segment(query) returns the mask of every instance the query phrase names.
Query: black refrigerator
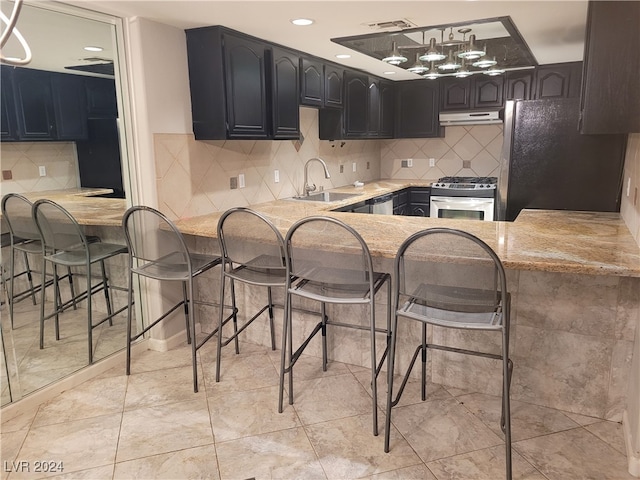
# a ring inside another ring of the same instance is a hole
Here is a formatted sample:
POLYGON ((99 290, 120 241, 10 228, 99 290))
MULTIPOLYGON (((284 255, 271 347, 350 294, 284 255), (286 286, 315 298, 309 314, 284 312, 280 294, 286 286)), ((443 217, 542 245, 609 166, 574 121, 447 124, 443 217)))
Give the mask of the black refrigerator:
POLYGON ((555 99, 506 101, 504 116, 504 138, 501 168, 497 196, 497 220, 513 221, 523 208, 538 209, 619 212, 622 187, 622 181, 627 135, 583 135, 578 132, 579 98, 555 99))

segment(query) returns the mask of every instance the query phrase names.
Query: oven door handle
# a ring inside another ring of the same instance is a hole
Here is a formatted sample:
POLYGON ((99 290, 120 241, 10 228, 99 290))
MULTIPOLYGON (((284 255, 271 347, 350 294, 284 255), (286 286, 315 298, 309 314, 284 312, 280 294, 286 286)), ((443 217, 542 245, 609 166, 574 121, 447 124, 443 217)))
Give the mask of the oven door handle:
POLYGON ((468 206, 472 207, 476 206, 489 205, 494 202, 494 198, 487 198, 465 197, 451 197, 431 196, 430 200, 434 203, 451 204, 455 204, 468 206))

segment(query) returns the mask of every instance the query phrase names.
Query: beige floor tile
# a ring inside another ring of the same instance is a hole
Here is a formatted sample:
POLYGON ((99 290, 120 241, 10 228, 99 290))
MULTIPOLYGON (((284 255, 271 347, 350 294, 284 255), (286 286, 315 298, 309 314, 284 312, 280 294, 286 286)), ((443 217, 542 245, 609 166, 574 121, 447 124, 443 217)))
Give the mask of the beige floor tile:
POLYGON ((151 456, 115 464, 115 470, 113 474, 113 480, 147 479, 179 480, 193 480, 197 479, 218 480, 219 476, 215 448, 212 444, 199 447, 176 451, 164 454, 151 456))
MULTIPOLYGON (((319 379, 303 381, 296 381, 294 373, 294 407, 303 424, 307 425, 372 412, 372 401, 370 396, 351 373, 344 375, 323 377, 319 379)), ((285 409, 290 407, 285 392, 285 409)))
POLYGON ((290 408, 278 414, 278 387, 268 387, 244 392, 237 392, 218 396, 208 399, 211 420, 214 436, 216 442, 223 442, 247 436, 252 436, 300 426, 301 424, 294 410, 290 408))
MULTIPOLYGON (((570 429, 579 426, 560 411, 553 409, 511 400, 511 425, 513 442, 570 429)), ((504 438, 500 426, 500 422, 502 401, 501 397, 477 393, 458 397, 458 401, 462 403, 498 436, 504 438)))
POLYGON ((437 480, 436 478, 423 463, 413 466, 372 475, 364 477, 362 477, 362 480, 437 480))
POLYGON ((384 453, 384 429, 382 425, 377 436, 372 435, 371 415, 360 415, 317 424, 305 428, 312 444, 329 479, 337 479, 358 478, 368 475, 394 470, 405 467, 420 464, 420 459, 405 440, 396 441, 390 453, 384 453))
POLYGON ((7 417, 6 415, 0 415, 1 423, 0 432, 5 433, 26 429, 30 427, 37 413, 37 407, 32 409, 24 409, 17 414, 11 417, 7 417))
MULTIPOLYGON (((502 440, 497 436, 454 399, 420 402, 422 403, 392 409, 391 421, 414 449, 425 463, 434 460, 464 453, 501 444, 502 440)), ((397 443, 399 438, 394 436, 392 431, 391 442, 391 450, 397 443)))
POLYGON ((258 480, 267 479, 288 479, 323 480, 327 478, 302 427, 280 431, 216 444, 221 480, 240 480, 254 477, 258 480))
POLYGON ((55 476, 49 478, 57 480, 107 480, 112 478, 114 469, 114 465, 110 464, 105 466, 88 469, 55 476))
POLYGON ((579 425, 584 426, 600 422, 603 420, 595 417, 587 416, 570 412, 562 412, 567 416, 579 425))
POLYGON ((0 435, 0 443, 1 447, 0 452, 0 462, 2 465, 2 474, 1 478, 5 480, 14 468, 12 466, 21 460, 17 458, 19 452, 28 433, 27 429, 22 430, 7 432, 2 431, 0 435))
MULTIPOLYGON (((322 358, 306 355, 302 355, 295 364, 294 369, 294 378, 298 380, 308 380, 318 378, 325 376, 340 375, 351 372, 346 364, 338 362, 328 361, 327 371, 322 370, 322 358)), ((280 371, 281 355, 281 350, 273 352, 269 350, 269 356, 278 372, 280 371)), ((366 369, 367 373, 370 370, 366 369)))
MULTIPOLYGON (((122 414, 112 414, 99 417, 67 422, 60 424, 31 428, 18 455, 18 459, 33 461, 39 459, 56 462, 63 462, 64 472, 51 472, 41 476, 52 476, 62 473, 69 473, 96 467, 114 464, 122 414)), ((33 473, 20 473, 16 472, 10 475, 10 479, 33 478, 33 473)))
POLYGON ((193 393, 193 373, 192 366, 183 366, 185 367, 170 368, 133 374, 129 375, 124 407, 126 411, 149 406, 157 406, 171 403, 194 400, 205 396, 201 371, 198 369, 199 385, 199 393, 193 393))
POLYGON ((254 353, 229 356, 223 360, 220 382, 215 382, 215 362, 209 364, 203 360, 203 373, 204 381, 208 397, 226 393, 250 390, 279 384, 279 375, 266 353, 254 353))
POLYGON ((609 480, 630 480, 635 479, 627 472, 626 457, 585 429, 580 427, 575 429, 522 441, 514 444, 514 449, 522 455, 550 480, 581 480, 586 479, 609 480))
POLYGON ((605 421, 599 422, 586 426, 585 429, 589 431, 608 444, 619 452, 625 455, 627 454, 624 438, 623 427, 620 423, 605 421))
MULTIPOLYGON (((505 449, 503 445, 493 447, 438 460, 427 463, 428 468, 435 474, 438 480, 461 480, 465 479, 482 480, 493 480, 505 478, 505 449)), ((514 480, 545 480, 545 477, 530 464, 514 451, 512 451, 512 472, 514 480)))
POLYGON ((186 340, 183 345, 165 352, 148 350, 138 353, 132 355, 131 362, 131 373, 134 374, 145 372, 188 366, 192 366, 191 346, 187 345, 186 340))
POLYGON ((34 427, 99 416, 115 413, 121 413, 123 410, 127 381, 126 377, 122 376, 88 381, 73 389, 64 392, 40 407, 33 423, 34 427))
POLYGON ((118 462, 140 458, 213 443, 213 438, 207 405, 204 396, 194 400, 138 409, 124 412, 118 447, 117 458, 118 462))

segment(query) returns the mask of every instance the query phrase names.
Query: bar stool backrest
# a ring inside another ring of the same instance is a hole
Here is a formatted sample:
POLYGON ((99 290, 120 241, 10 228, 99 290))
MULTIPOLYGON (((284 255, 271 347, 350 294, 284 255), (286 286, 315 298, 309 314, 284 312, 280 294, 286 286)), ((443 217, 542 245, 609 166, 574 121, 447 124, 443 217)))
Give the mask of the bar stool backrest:
POLYGON ((81 227, 72 215, 65 208, 50 200, 43 199, 35 202, 33 206, 33 217, 43 242, 46 247, 55 251, 83 251, 87 252, 89 243, 81 227))
POLYGON ((290 274, 297 277, 328 285, 333 285, 338 289, 360 288, 372 285, 374 274, 371 256, 368 247, 363 239, 353 228, 341 221, 332 217, 316 216, 311 216, 296 222, 290 229, 286 237, 286 244, 290 262, 290 274))
POLYGON ((238 265, 246 265, 264 270, 279 269, 283 271, 286 269, 284 239, 282 235, 268 219, 259 213, 239 206, 226 211, 221 217, 218 223, 218 237, 220 241, 221 253, 225 260, 238 265))
POLYGON ((501 301, 501 292, 507 292, 505 273, 501 262, 493 250, 483 241, 467 232, 445 228, 433 228, 418 232, 407 239, 400 247, 396 257, 396 278, 398 283, 399 307, 408 299, 418 299, 417 303, 438 309, 469 313, 494 312, 501 301))
POLYGON ((15 237, 27 240, 40 240, 40 235, 32 215, 32 211, 33 203, 25 197, 21 195, 12 193, 4 196, 2 200, 2 208, 3 220, 5 220, 11 234, 15 237))
POLYGON ((133 206, 126 211, 123 217, 123 226, 126 240, 132 263, 135 258, 138 263, 138 268, 145 271, 148 275, 161 279, 166 277, 165 273, 185 272, 186 278, 191 277, 192 267, 188 249, 182 234, 171 220, 159 211, 147 206, 133 206))

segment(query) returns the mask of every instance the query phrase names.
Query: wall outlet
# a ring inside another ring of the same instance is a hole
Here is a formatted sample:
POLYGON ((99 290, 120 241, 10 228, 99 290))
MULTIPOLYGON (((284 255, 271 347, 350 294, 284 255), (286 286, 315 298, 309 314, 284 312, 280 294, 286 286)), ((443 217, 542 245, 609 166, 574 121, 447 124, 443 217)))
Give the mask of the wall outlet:
POLYGON ((2 179, 5 180, 11 180, 12 178, 12 171, 10 170, 2 170, 2 179))
POLYGON ((43 177, 46 176, 46 167, 44 166, 39 166, 39 176, 43 177))
POLYGON ((237 177, 230 177, 230 189, 237 189, 238 187, 238 181, 237 177))
POLYGON ((407 159, 407 167, 412 167, 413 165, 413 159, 409 158, 411 159, 407 159))
POLYGON ((279 170, 275 169, 277 170, 274 170, 274 183, 279 183, 280 181, 279 170))
POLYGON ((353 162, 352 165, 352 171, 355 172, 357 171, 357 166, 356 162, 353 162))
POLYGON ((243 174, 239 174, 238 177, 238 187, 241 188, 245 188, 245 175, 243 174))
POLYGON ((370 168, 370 163, 368 160, 366 163, 366 169, 369 170, 370 168))
POLYGON ((340 165, 339 168, 339 173, 344 173, 344 165, 340 165))
POLYGON ((429 165, 430 167, 434 167, 435 165, 435 158, 429 158, 429 165))

